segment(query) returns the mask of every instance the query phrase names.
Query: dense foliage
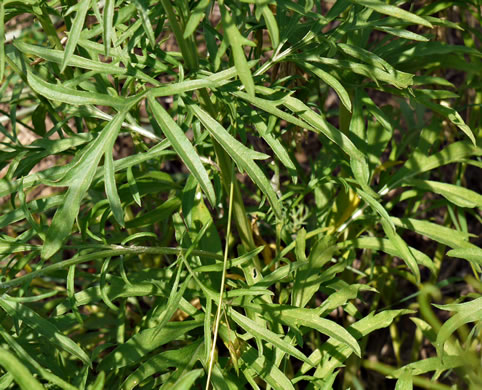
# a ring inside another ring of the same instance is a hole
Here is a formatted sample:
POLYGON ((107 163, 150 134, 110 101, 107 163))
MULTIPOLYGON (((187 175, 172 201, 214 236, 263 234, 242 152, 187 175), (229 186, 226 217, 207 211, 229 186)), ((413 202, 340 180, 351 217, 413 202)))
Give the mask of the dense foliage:
POLYGON ((184 389, 191 388, 239 389, 413 389, 481 388, 482 253, 476 236, 480 231, 482 199, 480 189, 482 103, 480 1, 313 0, 104 0, 4 0, 0 2, 1 155, 0 206, 0 389, 184 389))

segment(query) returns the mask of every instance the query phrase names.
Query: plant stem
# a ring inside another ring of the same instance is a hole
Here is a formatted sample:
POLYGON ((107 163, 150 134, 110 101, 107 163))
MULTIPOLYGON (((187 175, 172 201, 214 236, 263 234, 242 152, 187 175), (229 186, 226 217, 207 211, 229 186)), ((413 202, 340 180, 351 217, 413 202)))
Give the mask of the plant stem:
POLYGON ((228 215, 227 230, 225 242, 225 246, 224 255, 222 276, 220 290, 219 299, 217 308, 213 339, 211 352, 209 361, 208 376, 207 375, 206 390, 209 390, 210 380, 211 376, 214 362, 215 352, 219 326, 221 315, 221 310, 223 302, 223 295, 227 269, 227 265, 229 246, 229 239, 231 232, 231 225, 233 205, 234 182, 235 181, 231 180, 229 195, 229 204, 228 215))
POLYGON ((194 49, 192 39, 188 42, 183 36, 183 29, 178 20, 175 13, 170 0, 161 0, 161 4, 162 4, 167 14, 169 22, 176 38, 176 40, 181 50, 181 52, 186 62, 187 68, 194 71, 198 68, 198 58, 194 49))

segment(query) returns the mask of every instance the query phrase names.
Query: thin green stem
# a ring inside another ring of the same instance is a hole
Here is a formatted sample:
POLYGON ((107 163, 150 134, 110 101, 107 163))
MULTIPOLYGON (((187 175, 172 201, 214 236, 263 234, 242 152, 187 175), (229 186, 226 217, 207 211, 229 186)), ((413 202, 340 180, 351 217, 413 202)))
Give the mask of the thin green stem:
POLYGON ((161 4, 162 4, 167 14, 170 24, 180 48, 189 70, 196 70, 198 66, 198 61, 197 56, 195 53, 194 46, 192 43, 192 39, 188 42, 183 36, 183 29, 181 25, 178 20, 173 8, 170 0, 161 0, 161 4))
MULTIPOLYGON (((117 245, 113 245, 111 250, 105 250, 79 256, 53 264, 37 271, 35 271, 17 278, 0 284, 0 289, 5 289, 20 285, 26 281, 38 277, 63 269, 67 268, 73 265, 84 263, 90 261, 99 260, 107 257, 131 254, 151 254, 174 255, 178 255, 182 253, 186 253, 189 249, 180 248, 158 247, 146 247, 136 246, 124 247, 117 245)), ((197 256, 206 257, 216 259, 221 259, 220 255, 202 250, 192 250, 191 254, 197 256)), ((30 250, 41 250, 41 246, 30 250)), ((109 248, 104 246, 103 248, 109 248)))
POLYGON ((220 291, 215 323, 213 340, 209 362, 208 374, 207 379, 206 386, 206 390, 210 389, 209 388, 212 371, 214 363, 216 344, 218 334, 219 326, 221 315, 221 310, 223 302, 223 296, 226 276, 227 268, 228 255, 229 245, 229 239, 231 232, 231 226, 234 192, 234 180, 231 180, 230 186, 228 215, 227 230, 225 244, 222 277, 221 282, 220 291))
MULTIPOLYGON (((451 387, 431 380, 420 376, 412 376, 413 383, 417 386, 420 387, 433 390, 450 390, 451 387)), ((363 359, 362 366, 369 370, 376 371, 384 375, 388 376, 393 374, 396 370, 396 368, 390 366, 376 361, 364 360, 363 359)))

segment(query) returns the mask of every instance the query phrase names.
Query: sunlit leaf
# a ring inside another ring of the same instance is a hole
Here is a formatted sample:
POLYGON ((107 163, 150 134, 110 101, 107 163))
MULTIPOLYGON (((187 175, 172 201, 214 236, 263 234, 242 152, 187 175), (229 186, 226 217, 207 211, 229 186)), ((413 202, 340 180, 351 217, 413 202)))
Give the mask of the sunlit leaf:
POLYGON ((209 200, 212 205, 215 205, 215 197, 214 190, 208 175, 197 153, 182 130, 171 117, 154 98, 149 98, 149 103, 154 115, 161 128, 175 150, 192 173, 196 178, 203 189, 209 200))
POLYGON ((76 48, 77 44, 79 38, 86 18, 87 12, 90 8, 91 2, 90 0, 81 0, 76 6, 76 14, 74 20, 73 20, 71 29, 69 33, 67 43, 65 49, 61 66, 61 73, 65 70, 69 58, 74 52, 76 48))
POLYGON ((43 336, 46 337, 49 342, 64 350, 83 361, 86 364, 91 365, 90 357, 74 342, 69 338, 62 334, 58 328, 50 322, 25 305, 8 299, 8 298, 5 294, 0 302, 0 305, 8 315, 24 322, 30 327, 43 336))
POLYGON ((101 132, 96 139, 89 144, 86 151, 78 161, 76 165, 71 168, 70 175, 74 178, 67 191, 62 205, 57 211, 48 230, 45 243, 42 249, 42 258, 47 259, 54 255, 62 246, 63 242, 66 240, 70 233, 75 219, 79 211, 81 202, 92 182, 97 166, 105 152, 107 146, 112 145, 116 138, 126 114, 125 111, 118 114, 101 132))
POLYGON ((230 317, 241 327, 254 336, 263 340, 270 343, 279 348, 284 352, 301 360, 309 364, 311 364, 310 360, 300 351, 290 344, 282 339, 279 335, 261 326, 256 322, 239 313, 234 310, 230 310, 229 313, 230 317))
POLYGON ((261 153, 249 149, 240 143, 233 137, 215 120, 207 113, 199 107, 195 105, 190 105, 192 110, 211 134, 220 144, 233 159, 239 167, 246 171, 250 177, 267 197, 274 210, 278 217, 281 217, 281 207, 278 198, 271 185, 264 174, 254 161, 256 159, 265 159, 267 156, 261 153))

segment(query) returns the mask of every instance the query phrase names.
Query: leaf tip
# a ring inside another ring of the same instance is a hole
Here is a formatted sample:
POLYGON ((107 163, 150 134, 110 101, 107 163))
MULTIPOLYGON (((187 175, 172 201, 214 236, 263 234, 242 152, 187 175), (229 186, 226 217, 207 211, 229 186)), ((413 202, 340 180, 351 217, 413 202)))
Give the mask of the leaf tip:
POLYGON ((67 60, 64 56, 64 58, 61 64, 60 72, 61 74, 65 71, 67 64, 67 60))
POLYGON ((47 260, 51 258, 60 248, 57 244, 53 243, 47 243, 43 245, 41 252, 41 259, 43 260, 47 260))

